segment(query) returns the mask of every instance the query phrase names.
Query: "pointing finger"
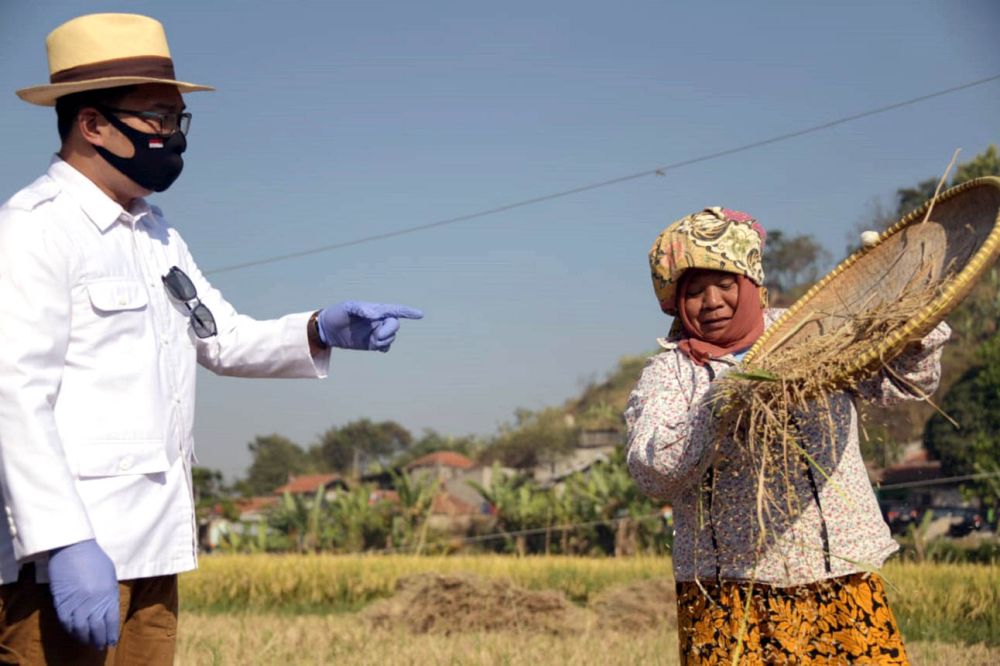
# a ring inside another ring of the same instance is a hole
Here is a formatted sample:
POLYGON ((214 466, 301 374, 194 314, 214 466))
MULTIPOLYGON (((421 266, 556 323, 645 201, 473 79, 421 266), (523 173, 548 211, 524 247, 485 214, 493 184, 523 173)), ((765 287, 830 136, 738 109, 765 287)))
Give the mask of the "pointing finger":
POLYGON ((424 318, 424 313, 418 309, 400 305, 390 306, 391 310, 387 314, 394 317, 417 320, 424 318))
POLYGON ((423 317, 423 312, 417 309, 402 305, 392 304, 373 303, 356 301, 352 301, 344 304, 344 309, 352 315, 369 319, 384 319, 388 317, 394 317, 412 319, 419 319, 423 317))

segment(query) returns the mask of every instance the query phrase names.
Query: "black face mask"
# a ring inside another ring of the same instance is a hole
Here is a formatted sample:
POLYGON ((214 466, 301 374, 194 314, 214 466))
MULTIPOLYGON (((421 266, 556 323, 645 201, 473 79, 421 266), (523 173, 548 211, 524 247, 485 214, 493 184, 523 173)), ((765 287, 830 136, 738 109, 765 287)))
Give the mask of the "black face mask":
POLYGON ((177 179, 183 168, 183 159, 181 155, 186 149, 186 138, 182 132, 176 131, 168 137, 142 132, 124 123, 111 112, 102 113, 109 122, 130 140, 134 148, 134 155, 130 158, 120 157, 100 146, 94 146, 97 152, 116 169, 142 187, 151 191, 160 192, 164 191, 177 179))

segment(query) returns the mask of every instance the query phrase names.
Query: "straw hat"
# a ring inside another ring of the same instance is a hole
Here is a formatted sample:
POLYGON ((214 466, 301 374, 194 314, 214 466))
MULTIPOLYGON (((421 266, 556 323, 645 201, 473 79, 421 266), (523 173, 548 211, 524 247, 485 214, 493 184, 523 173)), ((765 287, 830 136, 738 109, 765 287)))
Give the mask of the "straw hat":
POLYGON ((211 87, 176 80, 173 66, 163 26, 152 18, 131 14, 103 13, 82 16, 71 20, 54 29, 46 39, 50 76, 50 83, 18 90, 16 94, 26 102, 44 106, 53 106, 59 97, 84 91, 150 83, 174 85, 181 93, 215 90, 211 87))

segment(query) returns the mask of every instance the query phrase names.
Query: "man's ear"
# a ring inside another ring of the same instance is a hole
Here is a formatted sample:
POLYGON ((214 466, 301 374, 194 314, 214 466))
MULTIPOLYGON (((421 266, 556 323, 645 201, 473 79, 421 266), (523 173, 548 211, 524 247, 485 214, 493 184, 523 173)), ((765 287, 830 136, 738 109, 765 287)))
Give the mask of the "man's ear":
POLYGON ((101 114, 95 109, 91 107, 83 107, 78 112, 76 120, 76 126, 83 138, 89 143, 103 146, 105 138, 106 128, 108 124, 101 114))

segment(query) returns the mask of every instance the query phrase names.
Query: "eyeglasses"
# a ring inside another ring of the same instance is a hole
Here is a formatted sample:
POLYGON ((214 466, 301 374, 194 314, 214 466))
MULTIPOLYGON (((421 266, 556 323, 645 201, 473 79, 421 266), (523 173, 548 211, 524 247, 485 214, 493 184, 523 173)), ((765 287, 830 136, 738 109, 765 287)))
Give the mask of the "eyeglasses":
POLYGON ((188 276, 179 267, 173 266, 162 279, 167 290, 173 298, 184 303, 190 315, 190 322, 195 333, 198 338, 207 338, 217 334, 216 322, 211 312, 198 298, 196 288, 188 276), (196 301, 194 307, 190 306, 190 301, 196 301))
POLYGON ((98 109, 103 113, 112 113, 129 115, 143 119, 156 127, 159 135, 166 137, 178 131, 186 136, 190 127, 192 114, 188 112, 161 113, 152 111, 138 111, 114 108, 101 105, 98 109))

